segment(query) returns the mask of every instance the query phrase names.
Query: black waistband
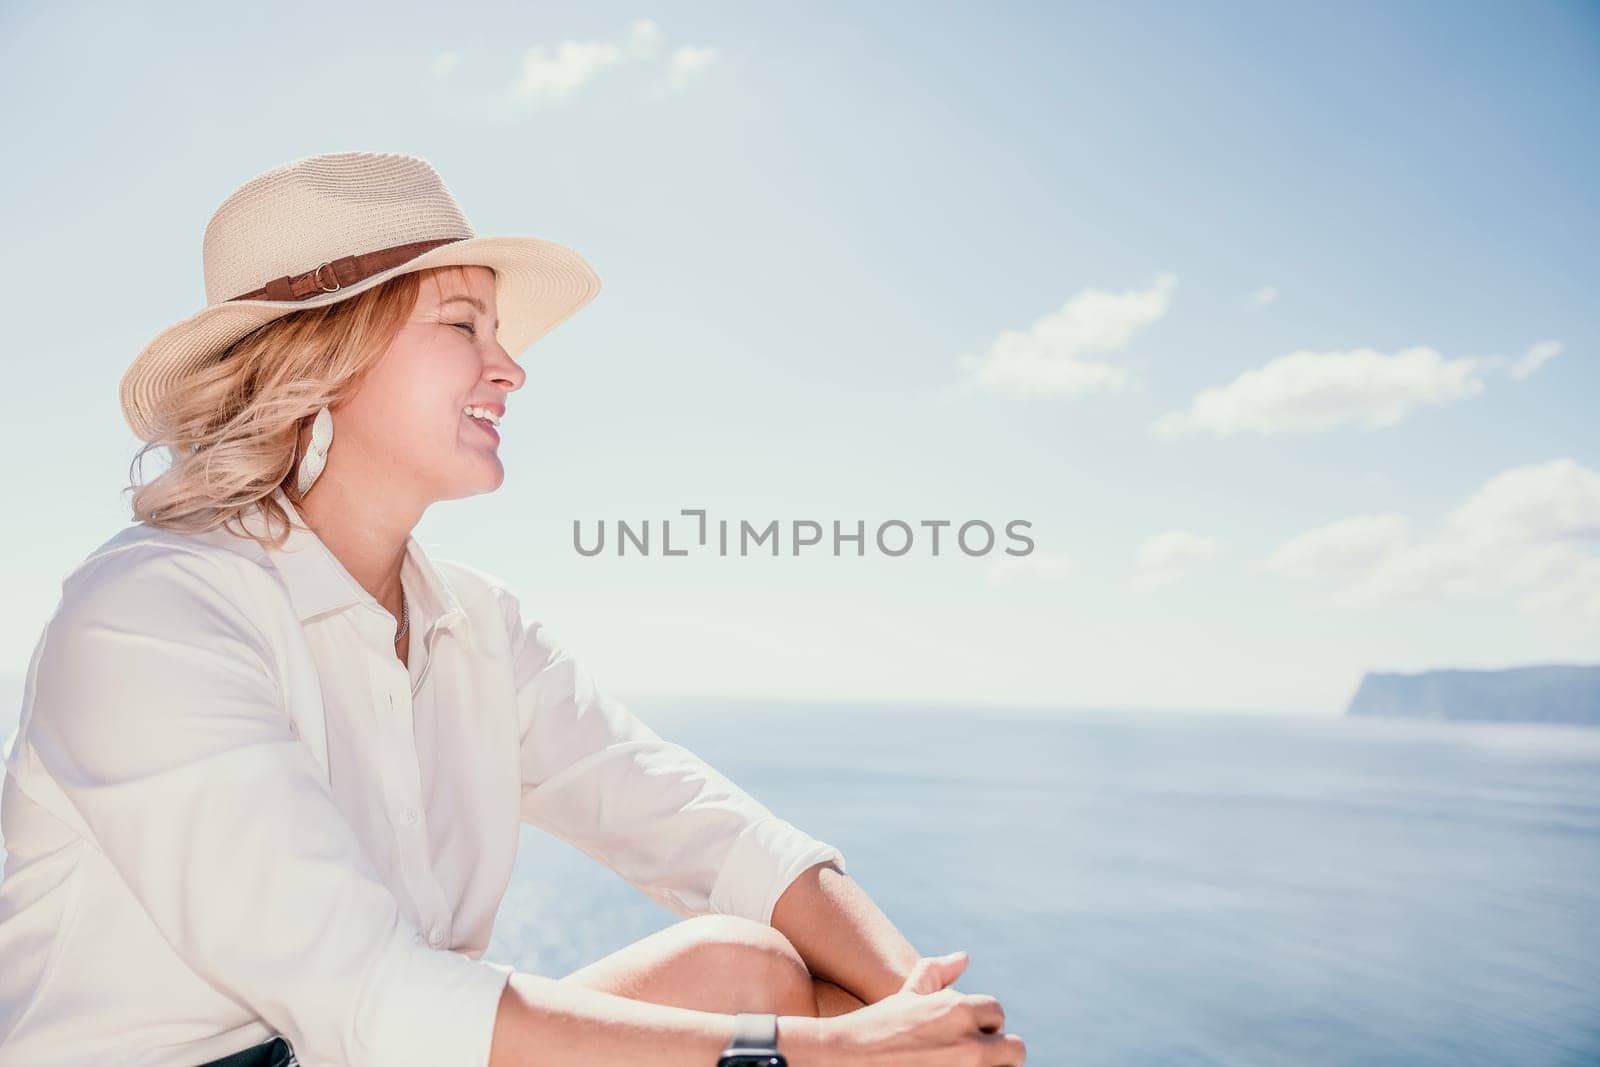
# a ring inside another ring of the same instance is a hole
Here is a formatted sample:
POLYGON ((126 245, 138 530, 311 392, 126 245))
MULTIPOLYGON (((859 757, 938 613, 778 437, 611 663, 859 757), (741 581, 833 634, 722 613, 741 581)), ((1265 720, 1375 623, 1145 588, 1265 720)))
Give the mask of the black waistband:
POLYGON ((283 1037, 278 1036, 269 1041, 203 1064, 198 1067, 298 1067, 298 1062, 289 1043, 283 1037))

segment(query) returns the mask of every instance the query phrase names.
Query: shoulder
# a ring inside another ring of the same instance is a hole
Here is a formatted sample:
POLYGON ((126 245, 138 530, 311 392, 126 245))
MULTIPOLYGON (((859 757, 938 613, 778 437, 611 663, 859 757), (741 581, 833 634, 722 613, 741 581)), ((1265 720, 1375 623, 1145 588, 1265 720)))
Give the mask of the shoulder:
POLYGON ((139 523, 127 526, 96 547, 64 576, 58 618, 72 619, 114 612, 123 622, 136 623, 160 616, 170 625, 215 625, 219 617, 255 618, 280 603, 287 604, 287 591, 258 544, 253 552, 238 545, 234 537, 171 530, 139 523))
POLYGON ((507 636, 511 653, 525 666, 541 667, 555 659, 566 657, 566 650, 558 644, 543 621, 525 611, 520 598, 513 590, 509 582, 497 574, 450 559, 433 559, 434 565, 449 584, 468 614, 503 629, 507 636))
POLYGON ((431 557, 433 564, 450 583, 457 595, 463 602, 487 595, 509 593, 508 583, 498 575, 452 559, 431 557))
POLYGON ((209 541, 202 535, 169 530, 140 523, 126 527, 95 548, 63 578, 63 593, 81 595, 105 586, 156 580, 184 584, 228 581, 234 560, 242 560, 241 556, 209 541))
POLYGON ((456 560, 432 557, 432 564, 450 587, 466 611, 489 610, 508 620, 520 613, 520 601, 507 580, 497 574, 456 560))

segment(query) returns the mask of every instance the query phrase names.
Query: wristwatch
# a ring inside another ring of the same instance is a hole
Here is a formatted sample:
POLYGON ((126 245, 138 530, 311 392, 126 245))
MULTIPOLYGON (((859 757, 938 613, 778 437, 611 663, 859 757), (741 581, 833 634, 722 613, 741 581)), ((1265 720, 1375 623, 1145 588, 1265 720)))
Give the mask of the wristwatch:
POLYGON ((729 1044, 720 1055, 716 1067, 788 1067, 786 1058, 777 1050, 777 1014, 739 1013, 735 1015, 735 1029, 729 1044))

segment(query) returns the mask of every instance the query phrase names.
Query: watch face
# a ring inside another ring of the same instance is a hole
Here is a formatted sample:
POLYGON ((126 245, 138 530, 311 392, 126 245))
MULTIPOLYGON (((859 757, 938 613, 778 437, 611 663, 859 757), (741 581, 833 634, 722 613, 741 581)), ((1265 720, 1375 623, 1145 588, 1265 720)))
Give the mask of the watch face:
POLYGON ((716 1067, 787 1067, 787 1061, 781 1054, 769 1053, 736 1053, 722 1055, 716 1067))

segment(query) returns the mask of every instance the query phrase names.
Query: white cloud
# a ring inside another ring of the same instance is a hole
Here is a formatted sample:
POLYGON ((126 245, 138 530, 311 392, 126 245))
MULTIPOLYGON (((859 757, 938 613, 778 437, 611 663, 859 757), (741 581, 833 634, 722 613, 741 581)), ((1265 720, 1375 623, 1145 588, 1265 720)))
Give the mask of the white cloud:
POLYGON ((1522 356, 1510 365, 1507 373, 1515 380, 1523 380, 1535 373, 1544 363, 1553 358, 1560 352, 1562 346, 1559 342, 1547 341, 1533 346, 1522 356))
MULTIPOLYGON (((508 93, 515 102, 540 103, 564 100, 609 69, 633 62, 653 62, 659 57, 664 46, 664 37, 659 25, 646 17, 631 22, 622 36, 614 40, 562 41, 551 51, 542 46, 529 47, 524 53, 518 75, 508 93)), ((665 64, 665 85, 676 90, 718 57, 715 49, 680 46, 671 53, 665 64)))
POLYGON ((1192 564, 1214 557, 1219 547, 1215 540, 1183 529, 1172 529, 1148 538, 1143 544, 1138 554, 1138 571, 1132 583, 1138 588, 1153 588, 1173 582, 1192 564))
POLYGON ((435 78, 444 78, 458 65, 460 58, 459 52, 447 51, 437 56, 432 65, 432 72, 435 78))
POLYGON ((1557 341, 1545 341, 1532 346, 1519 356, 1492 355, 1484 357, 1478 361, 1481 368, 1504 370, 1511 379, 1518 381, 1527 379, 1561 351, 1562 345, 1557 341))
POLYGON ((1600 539, 1600 475, 1569 458, 1515 468, 1494 476, 1447 518, 1456 535, 1487 543, 1570 542, 1600 539))
POLYGON ((1266 562, 1267 569, 1291 576, 1347 575, 1361 572, 1387 559, 1406 544, 1409 533, 1409 520, 1401 514, 1387 513, 1355 516, 1327 524, 1301 534, 1282 545, 1266 562))
POLYGON ((1413 538, 1408 520, 1398 514, 1359 516, 1309 531, 1283 544, 1266 563, 1269 568, 1292 576, 1333 580, 1338 587, 1333 599, 1348 605, 1374 605, 1405 598, 1510 597, 1522 611, 1568 611, 1600 623, 1600 473, 1567 458, 1513 468, 1494 476, 1444 517, 1431 537, 1413 538))
POLYGON ((512 89, 513 95, 521 99, 538 101, 563 99, 607 68, 615 65, 623 60, 623 51, 618 45, 608 42, 582 42, 562 41, 551 56, 542 46, 531 46, 524 54, 519 75, 512 89))
POLYGON ((669 60, 665 83, 668 90, 674 91, 681 90, 690 80, 698 75, 719 57, 719 52, 713 48, 698 48, 691 46, 683 46, 675 49, 669 60))
POLYGON ((1266 285, 1255 290, 1249 297, 1249 303, 1253 306, 1266 306, 1276 301, 1279 295, 1278 291, 1274 286, 1266 285))
POLYGON ((1195 397, 1186 410, 1168 413, 1152 425, 1152 431, 1163 438, 1206 431, 1224 437, 1247 431, 1263 434, 1316 432, 1351 422, 1379 428, 1399 423, 1413 408, 1452 403, 1483 391, 1477 361, 1468 358, 1447 360, 1432 348, 1417 346, 1388 355, 1369 348, 1330 352, 1297 351, 1244 373, 1227 385, 1208 388, 1195 397))
POLYGON ((1038 551, 1034 551, 1025 556, 1002 556, 991 565, 986 575, 988 584, 997 585, 1017 580, 1053 581, 1063 578, 1070 573, 1071 564, 1063 554, 1038 551))
POLYGON ((654 21, 647 18, 639 18, 630 23, 626 48, 632 57, 641 59, 652 58, 659 52, 663 37, 660 27, 654 21))
POLYGON ((1037 319, 1026 331, 1005 330, 994 339, 982 356, 963 355, 958 362, 968 373, 966 387, 1009 391, 1022 395, 1063 393, 1069 395, 1123 388, 1128 377, 1125 369, 1098 358, 1124 349, 1135 334, 1162 318, 1169 308, 1176 275, 1163 272, 1148 289, 1114 292, 1088 287, 1073 295, 1062 308, 1037 319))
POLYGON ((1521 590, 1519 605, 1525 612, 1547 612, 1583 615, 1600 621, 1600 555, 1584 552, 1569 545, 1552 545, 1523 552, 1506 575, 1506 581, 1521 590))
POLYGON ((1446 359, 1429 346, 1415 346, 1390 355, 1368 348, 1322 352, 1299 350, 1243 373, 1228 384, 1204 389, 1184 410, 1169 412, 1150 426, 1152 434, 1168 438, 1203 432, 1225 437, 1244 432, 1262 434, 1317 432, 1352 423, 1374 428, 1396 425, 1418 407, 1448 405, 1484 391, 1484 372, 1503 369, 1512 380, 1525 380, 1561 351, 1560 341, 1537 343, 1516 359, 1500 355, 1446 359))

